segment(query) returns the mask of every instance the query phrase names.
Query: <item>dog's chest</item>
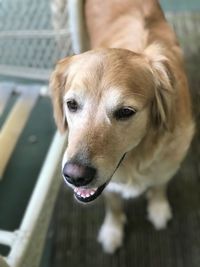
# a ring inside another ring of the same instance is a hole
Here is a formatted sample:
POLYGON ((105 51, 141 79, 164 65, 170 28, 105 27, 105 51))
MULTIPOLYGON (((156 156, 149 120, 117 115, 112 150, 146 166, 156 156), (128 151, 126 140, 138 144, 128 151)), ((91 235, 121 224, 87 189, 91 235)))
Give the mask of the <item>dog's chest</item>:
POLYGON ((114 182, 110 182, 106 188, 107 191, 109 192, 113 192, 118 193, 124 198, 133 198, 138 196, 145 191, 146 187, 138 184, 134 184, 129 182, 127 183, 114 182))

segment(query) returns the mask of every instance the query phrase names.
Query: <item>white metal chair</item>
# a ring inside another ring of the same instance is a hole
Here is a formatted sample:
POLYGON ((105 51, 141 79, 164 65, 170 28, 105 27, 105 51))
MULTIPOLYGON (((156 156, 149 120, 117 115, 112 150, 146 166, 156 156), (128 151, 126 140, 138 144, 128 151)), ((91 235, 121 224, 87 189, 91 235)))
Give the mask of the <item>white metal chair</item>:
MULTIPOLYGON (((34 85, 33 80, 48 82, 49 76, 54 63, 62 57, 83 51, 82 14, 82 9, 83 1, 74 0, 52 0, 50 9, 48 0, 37 1, 23 0, 4 0, 0 2, 0 7, 4 20, 4 26, 0 27, 0 73, 1 77, 6 77, 3 82, 0 82, 0 115, 1 115, 11 94, 16 93, 18 98, 2 127, 0 133, 0 178, 2 178, 8 162, 14 150, 19 137, 39 96, 48 97, 48 87, 43 85, 34 85), (30 79, 33 85, 21 85, 17 82, 8 82, 12 77, 30 79), (50 17, 43 21, 46 27, 40 26, 41 15, 45 16, 42 11, 49 8, 49 13, 45 15, 50 17), (38 17, 31 21, 31 15, 38 11, 38 17), (49 22, 52 22, 53 26, 51 26, 49 22)), ((66 138, 56 132, 39 175, 34 189, 21 222, 20 227, 13 232, 0 229, 0 244, 10 246, 10 253, 5 257, 0 256, 0 267, 27 267, 38 266, 40 259, 47 229, 61 179, 58 178, 57 172, 66 138)))

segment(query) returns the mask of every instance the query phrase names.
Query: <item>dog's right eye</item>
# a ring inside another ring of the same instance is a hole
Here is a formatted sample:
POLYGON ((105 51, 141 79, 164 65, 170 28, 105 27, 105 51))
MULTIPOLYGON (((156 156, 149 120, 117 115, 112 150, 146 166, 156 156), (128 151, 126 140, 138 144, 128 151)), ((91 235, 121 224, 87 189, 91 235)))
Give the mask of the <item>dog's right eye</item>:
POLYGON ((67 106, 70 112, 76 112, 78 109, 78 104, 75 100, 71 99, 73 100, 68 100, 67 102, 67 106))

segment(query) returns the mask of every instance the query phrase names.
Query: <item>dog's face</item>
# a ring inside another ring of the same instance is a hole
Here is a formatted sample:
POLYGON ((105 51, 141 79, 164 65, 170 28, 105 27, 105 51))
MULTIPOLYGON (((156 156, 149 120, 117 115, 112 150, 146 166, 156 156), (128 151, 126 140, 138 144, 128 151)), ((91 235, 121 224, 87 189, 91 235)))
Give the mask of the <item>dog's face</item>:
MULTIPOLYGON (((102 50, 92 51, 65 59, 58 63, 57 67, 51 78, 51 84, 55 118, 59 129, 63 133, 68 127, 68 145, 63 157, 62 169, 65 180, 74 190, 75 195, 77 199, 83 202, 88 202, 96 198, 103 190, 106 185, 110 180, 126 153, 138 146, 152 125, 160 124, 164 115, 157 110, 164 100, 163 96, 158 104, 155 89, 158 85, 158 81, 155 76, 148 61, 144 56, 133 53, 126 50, 116 49, 104 49, 102 50)), ((164 103, 166 109, 166 103, 164 103)))

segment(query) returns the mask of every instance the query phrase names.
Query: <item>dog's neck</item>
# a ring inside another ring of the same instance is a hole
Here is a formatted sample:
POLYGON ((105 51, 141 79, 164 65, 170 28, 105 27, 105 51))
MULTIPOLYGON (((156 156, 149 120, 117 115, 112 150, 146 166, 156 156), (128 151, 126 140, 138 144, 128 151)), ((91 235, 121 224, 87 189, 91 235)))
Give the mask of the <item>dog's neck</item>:
POLYGON ((144 22, 140 15, 141 14, 137 14, 133 17, 132 17, 128 15, 121 16, 110 24, 108 27, 110 31, 106 31, 102 32, 102 35, 91 35, 91 46, 94 48, 99 47, 122 48, 130 50, 136 52, 142 52, 145 48, 147 46, 148 36, 148 32, 145 28, 144 22), (118 27, 119 25, 123 25, 123 31, 119 31, 118 27), (112 32, 112 34, 109 33, 112 32))
POLYGON ((173 32, 168 25, 164 18, 164 15, 159 5, 158 1, 152 0, 147 0, 143 1, 139 0, 124 0, 119 2, 115 0, 104 1, 100 0, 95 1, 96 5, 91 5, 92 0, 86 0, 86 22, 90 40, 91 48, 93 49, 102 47, 113 48, 121 48, 130 50, 134 52, 142 53, 151 43, 155 42, 165 46, 170 46, 174 45, 176 38, 173 32))
POLYGON ((165 139, 166 141, 169 137, 169 133, 162 130, 163 129, 157 130, 153 129, 153 127, 148 130, 148 131, 139 144, 126 155, 127 160, 129 157, 129 161, 135 163, 133 164, 137 165, 138 171, 144 171, 149 168, 149 167, 154 161, 158 156, 160 152, 162 152, 163 147, 165 144, 165 139))

